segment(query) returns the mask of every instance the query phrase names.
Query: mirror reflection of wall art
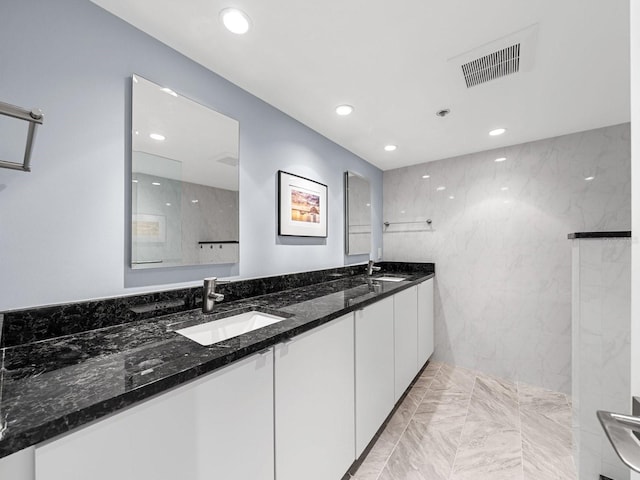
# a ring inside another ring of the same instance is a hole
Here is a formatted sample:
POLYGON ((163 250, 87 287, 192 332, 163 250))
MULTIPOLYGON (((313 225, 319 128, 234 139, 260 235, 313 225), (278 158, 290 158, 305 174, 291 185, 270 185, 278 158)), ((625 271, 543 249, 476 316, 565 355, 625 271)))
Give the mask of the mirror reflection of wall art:
POLYGON ((286 172, 278 171, 279 201, 279 227, 278 234, 285 236, 327 237, 327 186, 323 184, 286 172))

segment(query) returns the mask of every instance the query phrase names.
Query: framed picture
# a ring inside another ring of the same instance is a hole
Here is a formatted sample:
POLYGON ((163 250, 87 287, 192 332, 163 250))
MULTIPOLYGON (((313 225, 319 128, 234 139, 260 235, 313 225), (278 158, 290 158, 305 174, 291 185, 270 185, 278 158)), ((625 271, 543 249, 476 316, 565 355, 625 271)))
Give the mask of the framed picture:
POLYGON ((279 223, 278 234, 285 236, 327 237, 327 217, 328 213, 327 202, 327 186, 309 179, 282 171, 278 171, 279 223))

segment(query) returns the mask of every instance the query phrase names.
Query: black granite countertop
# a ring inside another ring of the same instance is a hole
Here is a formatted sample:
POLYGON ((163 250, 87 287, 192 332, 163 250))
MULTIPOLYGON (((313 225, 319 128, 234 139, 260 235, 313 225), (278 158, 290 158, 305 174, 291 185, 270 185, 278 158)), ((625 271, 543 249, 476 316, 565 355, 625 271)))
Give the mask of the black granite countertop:
POLYGON ((335 280, 220 304, 214 314, 205 315, 197 309, 115 325, 19 345, 1 348, 0 391, 0 458, 68 431, 285 340, 428 279, 435 274, 408 270, 397 273, 406 279, 398 282, 377 281, 375 276, 354 275, 335 280), (256 310, 288 317, 278 323, 205 347, 178 334, 174 330, 249 310, 256 310))

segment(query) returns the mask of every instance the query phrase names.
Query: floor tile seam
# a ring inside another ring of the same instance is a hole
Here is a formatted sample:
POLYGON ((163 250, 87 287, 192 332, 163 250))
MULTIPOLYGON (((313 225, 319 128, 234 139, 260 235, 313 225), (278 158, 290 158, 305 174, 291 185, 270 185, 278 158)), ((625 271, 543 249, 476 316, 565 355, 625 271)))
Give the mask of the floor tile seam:
POLYGON ((461 432, 458 438, 456 449, 456 452, 454 456, 453 463, 451 464, 450 471, 448 478, 449 480, 453 480, 452 478, 454 474, 456 462, 460 449, 461 441, 463 437, 465 429, 467 422, 467 418, 469 414, 470 406, 471 401, 475 387, 477 376, 478 375, 474 376, 474 380, 469 397, 469 400, 467 405, 467 409, 465 417, 465 421, 461 430, 461 432))
MULTIPOLYGON (((385 460, 377 476, 376 475, 376 480, 379 480, 383 472, 395 450, 405 434, 408 427, 415 416, 418 407, 422 401, 422 399, 413 411, 407 423, 398 438, 393 447, 390 451, 385 460)), ((440 371, 442 366, 442 362, 438 367, 438 368, 434 375, 430 385, 436 377, 440 371)))

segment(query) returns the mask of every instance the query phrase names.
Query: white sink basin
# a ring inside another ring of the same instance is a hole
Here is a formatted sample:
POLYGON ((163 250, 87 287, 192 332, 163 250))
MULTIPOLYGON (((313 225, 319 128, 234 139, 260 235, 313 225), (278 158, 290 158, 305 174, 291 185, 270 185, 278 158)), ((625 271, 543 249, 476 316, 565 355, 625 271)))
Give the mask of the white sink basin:
POLYGON ((385 281, 394 282, 398 282, 403 281, 406 279, 402 277, 376 277, 378 278, 374 278, 374 280, 385 281))
POLYGON ((251 311, 221 319, 212 321, 178 330, 176 332, 202 345, 207 346, 278 322, 285 319, 284 318, 255 311, 251 311))

